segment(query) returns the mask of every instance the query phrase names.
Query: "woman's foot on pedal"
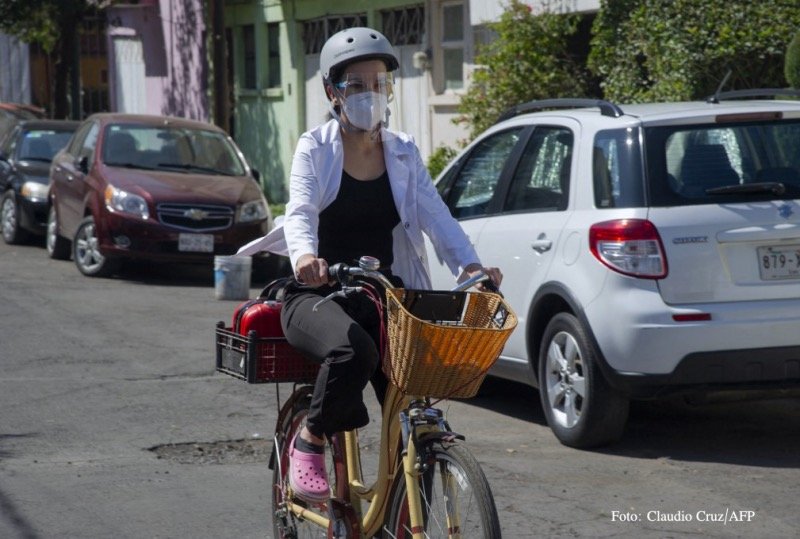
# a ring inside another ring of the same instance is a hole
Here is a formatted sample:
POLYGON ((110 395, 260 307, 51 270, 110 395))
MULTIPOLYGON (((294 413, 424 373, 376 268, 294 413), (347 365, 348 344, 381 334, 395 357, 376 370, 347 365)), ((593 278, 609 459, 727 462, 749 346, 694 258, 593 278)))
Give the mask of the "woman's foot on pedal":
POLYGON ((330 492, 325 465, 324 446, 318 446, 301 438, 298 432, 292 440, 289 454, 290 458, 290 485, 295 495, 300 498, 310 502, 323 502, 329 500, 330 492))

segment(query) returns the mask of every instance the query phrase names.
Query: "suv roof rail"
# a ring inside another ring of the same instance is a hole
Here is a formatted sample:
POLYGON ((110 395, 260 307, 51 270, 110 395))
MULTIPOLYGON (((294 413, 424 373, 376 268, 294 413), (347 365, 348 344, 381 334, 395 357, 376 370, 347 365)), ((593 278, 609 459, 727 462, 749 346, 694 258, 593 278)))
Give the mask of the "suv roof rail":
POLYGON ((719 92, 706 98, 706 103, 718 104, 721 99, 731 99, 755 97, 770 97, 774 98, 778 96, 789 96, 800 97, 800 90, 789 88, 759 88, 755 89, 744 89, 719 92))
POLYGON ((530 101, 510 108, 501 114, 496 123, 513 117, 520 114, 547 109, 578 108, 599 107, 601 114, 605 116, 615 117, 619 117, 624 114, 621 108, 617 105, 611 102, 601 99, 579 98, 555 98, 553 99, 547 99, 530 101))

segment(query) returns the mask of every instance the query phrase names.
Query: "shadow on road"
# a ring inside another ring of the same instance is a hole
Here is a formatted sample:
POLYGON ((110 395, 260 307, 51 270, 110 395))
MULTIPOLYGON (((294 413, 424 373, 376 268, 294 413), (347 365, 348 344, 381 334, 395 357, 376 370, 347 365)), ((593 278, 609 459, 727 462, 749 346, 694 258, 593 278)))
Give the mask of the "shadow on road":
MULTIPOLYGON (((615 444, 593 450, 608 454, 644 459, 666 458, 671 460, 724 463, 775 468, 798 468, 800 464, 800 398, 763 399, 697 404, 689 404, 682 396, 666 399, 632 402, 627 427, 622 439, 615 444)), ((537 390, 523 384, 489 377, 484 383, 479 394, 467 403, 511 417, 547 427, 537 390)))
MULTIPOLYGON (((161 263, 148 261, 132 260, 125 262, 122 268, 115 278, 134 283, 151 286, 172 286, 205 287, 213 288, 215 284, 214 266, 213 262, 202 264, 172 263, 161 263)), ((262 287, 275 278, 291 274, 288 262, 284 257, 271 256, 254 259, 251 274, 251 287, 256 288, 262 287)))

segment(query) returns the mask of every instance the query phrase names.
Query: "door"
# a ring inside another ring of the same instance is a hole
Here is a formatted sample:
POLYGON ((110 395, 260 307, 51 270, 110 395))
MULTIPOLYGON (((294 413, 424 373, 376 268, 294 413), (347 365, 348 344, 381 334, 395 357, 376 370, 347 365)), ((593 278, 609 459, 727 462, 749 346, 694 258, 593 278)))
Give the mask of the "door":
MULTIPOLYGON (((491 213, 492 203, 504 172, 509 167, 508 163, 515 156, 514 150, 522 137, 523 127, 516 127, 487 136, 474 144, 470 149, 451 166, 439 182, 437 186, 452 214, 458 220, 473 244, 477 246, 481 232, 491 213)), ((433 287, 437 289, 449 289, 454 285, 453 276, 441 258, 434 251, 431 244, 427 242, 428 258, 431 262, 431 274, 433 287)), ((483 255, 479 248, 478 253, 484 262, 483 255)))
MULTIPOLYGON (((559 238, 567 220, 572 166, 572 158, 575 136, 569 128, 561 126, 537 126, 526 143, 519 162, 503 195, 500 212, 488 218, 475 245, 484 264, 499 267, 504 275, 502 290, 506 298, 518 316, 520 329, 526 326, 528 312, 534 295, 545 279, 549 266, 558 254, 559 238)), ((527 362, 526 336, 525 330, 513 332, 502 355, 527 362)))
POLYGON ((80 168, 80 161, 85 159, 88 167, 91 167, 100 126, 94 122, 87 125, 86 131, 79 133, 69 150, 58 163, 57 188, 57 209, 61 235, 71 240, 84 214, 84 202, 88 188, 86 180, 86 175, 80 168))
POLYGON ((426 71, 414 67, 413 55, 420 50, 420 45, 407 45, 394 48, 400 63, 399 73, 395 73, 395 98, 390 107, 391 116, 389 122, 389 129, 402 131, 412 136, 420 150, 423 160, 427 161, 430 151, 430 135, 428 127, 428 107, 420 104, 427 99, 428 92, 426 71))
POLYGON ((142 44, 141 40, 137 37, 115 37, 113 43, 115 74, 115 100, 117 112, 134 113, 147 113, 145 78, 145 67, 142 44))

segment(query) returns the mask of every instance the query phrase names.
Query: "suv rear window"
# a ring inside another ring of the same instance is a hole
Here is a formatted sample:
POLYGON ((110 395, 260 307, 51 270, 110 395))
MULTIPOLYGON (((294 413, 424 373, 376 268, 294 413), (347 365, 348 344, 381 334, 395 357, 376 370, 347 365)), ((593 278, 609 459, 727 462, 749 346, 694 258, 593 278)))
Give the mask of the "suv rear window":
POLYGON ((767 121, 761 122, 691 125, 645 128, 647 152, 647 178, 652 206, 711 204, 765 200, 792 199, 800 197, 800 121, 767 121), (779 194, 780 185, 784 188, 783 194, 779 194), (753 184, 764 184, 763 189, 753 184))

